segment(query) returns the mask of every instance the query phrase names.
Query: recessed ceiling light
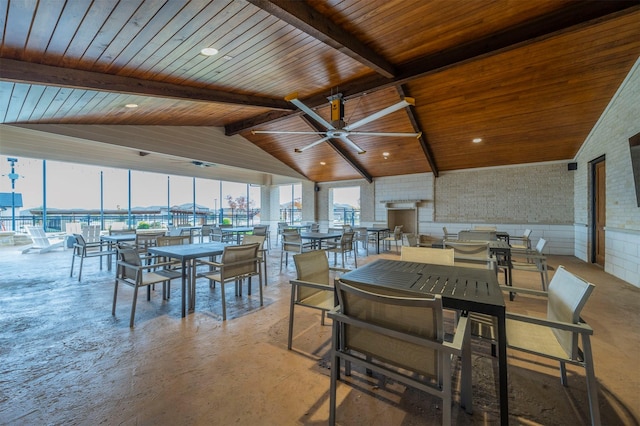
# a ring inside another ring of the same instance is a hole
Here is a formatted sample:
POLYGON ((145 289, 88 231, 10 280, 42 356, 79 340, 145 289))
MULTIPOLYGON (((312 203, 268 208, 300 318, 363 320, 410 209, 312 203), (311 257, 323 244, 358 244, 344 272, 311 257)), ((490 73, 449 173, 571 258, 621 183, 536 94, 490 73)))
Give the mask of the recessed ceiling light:
POLYGON ((385 157, 389 156, 389 152, 384 152, 381 154, 385 157))
POLYGON ((222 59, 228 60, 232 60, 233 58, 232 56, 226 55, 222 57, 224 58, 222 59))
POLYGON ((478 143, 482 142, 482 138, 475 138, 471 141, 474 143, 478 143))
POLYGON ((134 103, 130 103, 125 105, 126 108, 136 108, 140 105, 134 103))
POLYGON ((325 164, 326 166, 326 162, 322 161, 319 163, 324 166, 325 164))
POLYGON ((200 53, 203 55, 208 56, 212 56, 217 54, 218 52, 218 50, 212 47, 208 47, 210 48, 205 48, 201 49, 200 53))

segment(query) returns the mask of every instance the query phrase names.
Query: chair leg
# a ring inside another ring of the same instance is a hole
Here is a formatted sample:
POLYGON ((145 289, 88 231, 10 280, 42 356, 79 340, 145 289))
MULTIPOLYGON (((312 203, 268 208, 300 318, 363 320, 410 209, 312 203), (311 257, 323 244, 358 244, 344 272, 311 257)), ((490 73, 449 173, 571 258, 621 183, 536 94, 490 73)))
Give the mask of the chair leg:
POLYGON ((138 291, 139 287, 136 285, 134 288, 134 292, 132 305, 130 321, 130 328, 133 328, 134 324, 134 320, 136 307, 137 301, 138 291))
POLYGON ((336 410, 336 395, 338 376, 338 371, 340 367, 340 361, 337 352, 335 337, 338 325, 334 322, 333 326, 334 328, 334 337, 332 340, 331 361, 331 371, 330 394, 330 405, 329 426, 335 426, 336 410))
POLYGON ((600 426, 601 422, 600 416, 598 396, 598 388, 593 365, 593 360, 589 336, 587 335, 582 335, 582 339, 584 352, 584 361, 586 373, 587 386, 591 419, 591 425, 600 426))
POLYGON ((295 286, 291 285, 290 309, 289 319, 288 342, 288 348, 290 351, 292 347, 293 325, 294 317, 295 295, 295 286))
POLYGON ((114 295, 112 307, 112 313, 113 317, 115 315, 116 303, 117 297, 118 283, 117 279, 116 279, 114 287, 114 295))
POLYGON ((82 281, 81 280, 81 276, 82 272, 83 264, 84 257, 81 257, 80 260, 80 264, 78 276, 78 282, 82 281))
POLYGON ((226 306, 225 287, 225 283, 223 282, 221 282, 221 291, 222 303, 223 317, 223 321, 226 321, 226 306))
POLYGON ((70 273, 69 277, 72 277, 73 275, 74 264, 75 258, 75 254, 73 254, 72 257, 72 261, 70 273))

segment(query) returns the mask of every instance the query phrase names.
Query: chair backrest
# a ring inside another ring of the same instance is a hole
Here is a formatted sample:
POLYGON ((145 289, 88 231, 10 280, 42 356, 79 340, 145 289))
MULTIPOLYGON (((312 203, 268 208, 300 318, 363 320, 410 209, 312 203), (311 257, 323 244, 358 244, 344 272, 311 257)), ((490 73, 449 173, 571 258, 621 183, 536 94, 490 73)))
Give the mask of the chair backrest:
POLYGON ((546 245, 546 240, 542 238, 540 238, 537 244, 535 249, 539 254, 543 254, 543 251, 546 245))
POLYGON ((74 233, 73 235, 76 241, 76 244, 81 247, 76 247, 76 254, 78 254, 79 255, 81 251, 81 248, 86 246, 86 241, 83 235, 78 233, 74 233))
POLYGON ((480 231, 497 231, 497 227, 496 226, 484 225, 474 225, 473 228, 473 230, 480 231))
POLYGON ((264 225, 257 225, 253 227, 253 235, 264 236, 268 235, 267 234, 268 226, 264 225))
POLYGON ((210 236, 210 240, 213 241, 222 242, 223 240, 223 233, 221 228, 219 227, 214 227, 211 229, 210 236))
POLYGON ((164 236, 164 232, 159 233, 150 233, 136 234, 136 238, 135 243, 138 250, 142 252, 146 252, 148 248, 156 246, 158 237, 164 236))
POLYGON ((529 239, 530 235, 531 235, 532 231, 531 229, 525 229, 524 233, 523 234, 523 239, 525 240, 529 239))
POLYGON ((464 241, 496 241, 497 239, 496 231, 492 231, 486 230, 487 231, 479 230, 466 230, 458 232, 458 239, 464 241))
POLYGON ((418 243, 418 236, 415 234, 411 234, 413 233, 409 234, 405 234, 406 239, 409 247, 417 247, 418 243))
MULTIPOLYGON (((326 285, 330 285, 330 268, 325 250, 315 250, 294 255, 293 257, 297 273, 297 280, 326 285)), ((298 300, 303 300, 317 293, 325 291, 320 289, 303 286, 299 286, 296 296, 298 300)))
POLYGON ((190 244, 190 238, 188 235, 182 236, 159 236, 156 241, 158 246, 184 245, 190 244))
POLYGON ((109 235, 120 235, 135 234, 137 230, 133 229, 113 229, 113 228, 109 230, 109 235))
MULTIPOLYGON (((142 263, 139 255, 135 248, 128 246, 124 246, 118 245, 117 252, 118 260, 122 261, 135 266, 141 266, 142 263)), ((119 267, 118 272, 119 277, 128 279, 137 282, 140 270, 129 267, 123 266, 125 267, 119 267)))
MULTIPOLYGON (((250 244, 259 244, 259 249, 257 250, 262 250, 264 247, 264 243, 266 239, 266 235, 257 235, 254 233, 253 235, 245 234, 243 235, 242 239, 242 243, 243 245, 250 244)), ((261 257, 261 252, 257 254, 261 257)))
POLYGON ((358 241, 362 241, 366 242, 368 239, 368 232, 366 227, 355 227, 357 228, 353 228, 354 234, 354 239, 358 241))
POLYGON ((396 239, 400 239, 402 235, 402 233, 403 225, 396 225, 393 232, 396 239))
POLYGON ((282 250, 290 252, 301 252, 301 246, 302 240, 300 234, 297 232, 290 233, 286 232, 282 234, 283 241, 282 246, 282 250))
POLYGON ((259 243, 254 244, 238 245, 225 247, 222 256, 222 264, 225 265, 222 269, 222 279, 226 280, 230 278, 243 276, 258 273, 259 269, 257 261, 258 255, 259 243))
POLYGON ((49 240, 43 227, 39 226, 26 226, 27 231, 33 241, 34 245, 41 247, 47 247, 51 245, 51 243, 49 240))
POLYGON ((492 269, 493 265, 487 242, 475 242, 471 243, 454 241, 444 241, 444 248, 452 248, 454 251, 454 262, 456 263, 460 262, 465 264, 465 266, 472 266, 485 267, 488 269, 492 269))
POLYGON ((65 224, 65 229, 66 233, 70 235, 77 234, 82 232, 82 224, 79 222, 70 222, 65 224))
MULTIPOLYGON (((550 283, 548 289, 547 319, 551 320, 577 324, 580 320, 580 313, 587 301, 595 286, 579 277, 566 270, 563 266, 559 266, 550 283)), ((552 330, 558 341, 569 357, 576 360, 578 348, 578 333, 553 328, 552 330)))
POLYGON ((355 233, 352 231, 345 231, 342 235, 340 241, 340 245, 343 251, 348 251, 353 249, 353 245, 354 237, 355 233))
POLYGON ((174 226, 168 226, 168 236, 180 236, 182 229, 174 226))
POLYGON ((204 236, 209 236, 211 232, 211 230, 213 226, 211 225, 202 225, 201 230, 201 235, 204 236))
POLYGON ((319 232, 319 224, 314 222, 315 223, 311 223, 309 228, 310 232, 319 232))
POLYGON ((414 262, 433 264, 452 266, 454 265, 454 249, 445 249, 426 247, 411 247, 403 246, 401 250, 401 260, 405 261, 414 262))
POLYGON ((100 241, 100 237, 101 227, 100 225, 89 225, 87 226, 83 226, 81 229, 82 234, 86 241, 87 242, 91 243, 100 241))
POLYGON ((391 296, 376 292, 376 288, 370 285, 367 290, 357 288, 337 279, 336 286, 341 312, 345 316, 359 321, 358 325, 348 323, 344 325, 344 339, 341 343, 346 347, 369 356, 438 380, 442 379, 439 351, 433 347, 428 347, 376 331, 375 326, 403 333, 410 334, 415 337, 439 343, 443 341, 444 333, 442 315, 442 303, 439 297, 431 295, 425 295, 410 297, 391 296))

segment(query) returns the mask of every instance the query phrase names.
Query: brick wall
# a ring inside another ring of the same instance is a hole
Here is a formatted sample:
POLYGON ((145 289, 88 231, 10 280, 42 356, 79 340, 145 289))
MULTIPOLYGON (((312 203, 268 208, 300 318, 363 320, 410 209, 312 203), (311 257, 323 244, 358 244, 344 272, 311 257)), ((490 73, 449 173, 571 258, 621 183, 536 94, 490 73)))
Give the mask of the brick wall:
POLYGON ((637 204, 628 139, 640 131, 640 59, 639 59, 587 138, 576 157, 578 168, 576 172, 574 196, 575 212, 575 256, 589 262, 592 243, 589 225, 591 218, 591 171, 590 162, 604 155, 606 163, 606 205, 605 270, 610 273, 640 288, 640 208, 637 204))

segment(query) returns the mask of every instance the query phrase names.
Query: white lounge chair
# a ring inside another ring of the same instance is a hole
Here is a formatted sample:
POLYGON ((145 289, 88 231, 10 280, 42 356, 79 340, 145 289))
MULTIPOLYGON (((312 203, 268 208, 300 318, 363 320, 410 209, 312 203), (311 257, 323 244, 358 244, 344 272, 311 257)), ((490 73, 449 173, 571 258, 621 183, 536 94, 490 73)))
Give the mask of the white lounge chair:
POLYGON ((40 253, 45 253, 57 248, 63 247, 64 239, 59 237, 49 237, 45 232, 43 227, 35 226, 26 226, 27 232, 34 243, 32 245, 22 251, 23 254, 28 253, 31 251, 37 251, 40 253))

